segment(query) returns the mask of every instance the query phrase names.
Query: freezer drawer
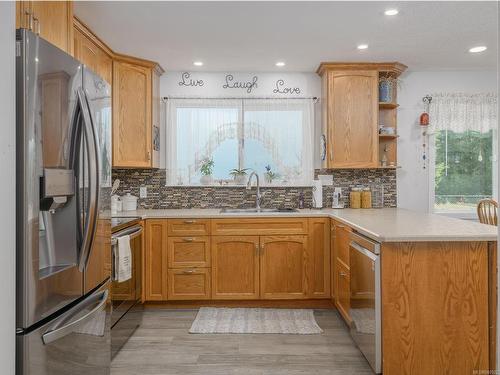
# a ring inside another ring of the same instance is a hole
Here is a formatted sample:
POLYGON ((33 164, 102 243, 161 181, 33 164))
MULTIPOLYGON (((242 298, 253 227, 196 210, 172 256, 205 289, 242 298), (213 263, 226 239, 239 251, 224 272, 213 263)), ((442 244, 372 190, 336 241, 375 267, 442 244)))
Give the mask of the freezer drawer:
POLYGON ((108 375, 110 371, 110 328, 109 281, 104 286, 91 294, 73 307, 37 329, 26 334, 18 334, 16 338, 16 375, 108 375))

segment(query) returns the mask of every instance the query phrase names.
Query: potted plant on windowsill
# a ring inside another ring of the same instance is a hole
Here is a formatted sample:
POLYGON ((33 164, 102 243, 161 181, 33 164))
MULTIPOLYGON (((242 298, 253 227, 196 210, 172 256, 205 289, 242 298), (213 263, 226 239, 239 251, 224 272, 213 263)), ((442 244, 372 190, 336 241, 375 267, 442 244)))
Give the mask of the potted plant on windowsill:
POLYGON ((265 167, 266 171, 264 174, 265 180, 267 184, 272 184, 273 180, 279 178, 279 175, 271 170, 271 167, 272 166, 268 165, 265 167))
POLYGON ((207 185, 211 184, 213 179, 212 175, 214 166, 214 162, 212 158, 207 158, 203 160, 201 164, 200 171, 202 175, 200 179, 200 183, 203 185, 207 185))
POLYGON ((240 185, 241 185, 245 184, 246 180, 246 177, 248 168, 243 168, 245 169, 232 169, 229 174, 233 177, 235 184, 240 185))

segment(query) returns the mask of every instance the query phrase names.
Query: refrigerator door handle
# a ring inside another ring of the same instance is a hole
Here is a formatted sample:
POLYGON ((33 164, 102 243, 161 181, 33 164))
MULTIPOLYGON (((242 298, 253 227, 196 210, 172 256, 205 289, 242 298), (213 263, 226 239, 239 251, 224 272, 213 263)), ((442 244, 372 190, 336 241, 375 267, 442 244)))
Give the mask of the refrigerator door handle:
POLYGON ((103 311, 107 302, 109 293, 108 289, 91 296, 86 300, 77 305, 66 313, 62 315, 61 320, 55 324, 46 332, 42 336, 42 340, 45 345, 49 344, 57 340, 70 334, 93 318, 94 318, 97 313, 103 311), (86 308, 93 304, 98 303, 97 306, 84 315, 74 320, 70 319, 86 308), (70 321, 66 323, 69 319, 70 321))
POLYGON ((80 254, 78 267, 82 273, 86 268, 90 257, 91 251, 97 228, 97 220, 99 208, 100 168, 100 161, 99 146, 97 136, 97 132, 93 123, 87 99, 85 94, 81 88, 77 92, 78 100, 83 121, 83 130, 85 134, 87 149, 88 147, 89 169, 89 210, 86 214, 85 226, 83 236, 82 248, 80 254))

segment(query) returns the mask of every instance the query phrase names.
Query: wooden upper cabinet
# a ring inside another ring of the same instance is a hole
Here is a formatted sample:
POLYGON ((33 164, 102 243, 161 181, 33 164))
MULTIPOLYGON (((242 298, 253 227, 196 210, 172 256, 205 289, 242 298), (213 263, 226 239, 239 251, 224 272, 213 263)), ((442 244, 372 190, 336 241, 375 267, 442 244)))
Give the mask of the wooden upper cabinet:
MULTIPOLYGON (((326 139, 326 151, 322 164, 322 168, 376 168, 381 167, 381 160, 384 153, 388 162, 396 163, 396 156, 397 137, 393 137, 390 142, 379 137, 378 130, 379 123, 396 128, 396 115, 397 103, 379 103, 378 91, 379 77, 389 76, 396 79, 407 67, 399 62, 384 62, 378 63, 362 62, 356 63, 326 62, 320 64, 317 72, 322 78, 322 132, 326 139)), ((395 164, 389 167, 396 168, 395 164)))
POLYGON ((369 168, 378 166, 378 128, 377 124, 378 116, 378 71, 333 71, 328 73, 328 99, 326 104, 328 109, 327 142, 327 163, 329 168, 369 168))
POLYGON ((303 235, 289 235, 287 236, 264 236, 260 237, 261 252, 261 259, 260 270, 261 274, 260 281, 261 299, 302 299, 307 298, 307 282, 306 278, 307 252, 307 236, 303 235))
POLYGON ((219 299, 259 299, 259 251, 259 236, 212 236, 212 298, 216 300, 219 299))
POLYGON ((16 27, 29 29, 38 34, 43 38, 68 53, 73 54, 73 1, 18 1, 16 5, 16 27))
POLYGON ((111 84, 112 80, 113 61, 111 55, 100 47, 100 46, 82 31, 75 26, 74 35, 74 57, 80 61, 106 81, 111 84))
MULTIPOLYGON (((159 78, 160 70, 156 66, 148 66, 141 61, 130 58, 118 59, 113 62, 113 166, 125 168, 159 168, 159 124, 153 124, 153 119, 159 120, 159 115, 155 112, 159 111, 159 105, 153 105, 153 84, 159 78)), ((159 84, 155 83, 155 90, 158 90, 159 84)), ((159 96, 156 92, 155 98, 159 96)))
POLYGON ((308 259, 308 270, 307 275, 309 288, 308 289, 310 298, 330 298, 331 293, 330 290, 330 218, 310 218, 308 226, 309 228, 308 259))

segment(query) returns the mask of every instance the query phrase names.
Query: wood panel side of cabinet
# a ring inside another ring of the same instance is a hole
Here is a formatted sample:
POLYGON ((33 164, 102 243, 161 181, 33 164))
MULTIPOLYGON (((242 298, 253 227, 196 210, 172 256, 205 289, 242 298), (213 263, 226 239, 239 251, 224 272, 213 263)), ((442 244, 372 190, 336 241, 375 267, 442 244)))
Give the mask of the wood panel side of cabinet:
POLYGON ((167 257, 167 219, 148 219, 145 223, 145 268, 144 272, 145 276, 145 299, 148 301, 157 301, 166 300, 168 296, 167 281, 167 272, 168 268, 167 257))
POLYGON ((330 298, 331 294, 330 287, 330 218, 308 218, 309 235, 308 240, 308 260, 307 269, 308 291, 309 298, 330 298))
POLYGON ((384 375, 436 374, 471 374, 479 370, 490 370, 489 356, 488 265, 488 242, 419 242, 417 243, 383 243, 381 253, 382 326, 383 370, 384 375))
POLYGON ((83 63, 89 68, 110 84, 112 83, 112 78, 113 62, 111 56, 85 34, 77 28, 74 29, 74 57, 83 63))

